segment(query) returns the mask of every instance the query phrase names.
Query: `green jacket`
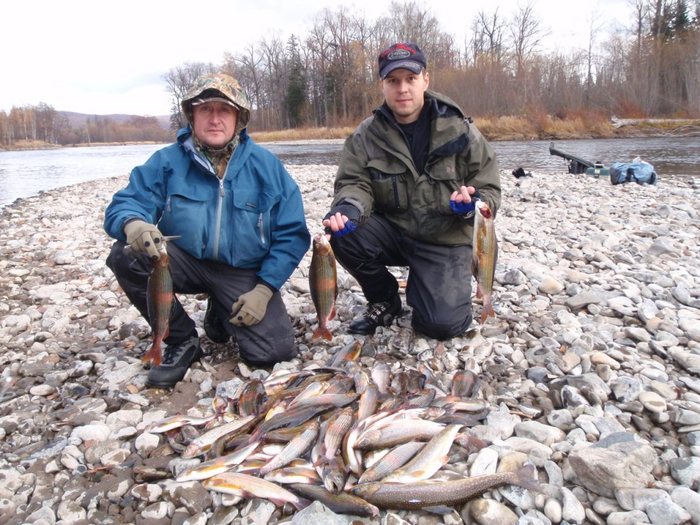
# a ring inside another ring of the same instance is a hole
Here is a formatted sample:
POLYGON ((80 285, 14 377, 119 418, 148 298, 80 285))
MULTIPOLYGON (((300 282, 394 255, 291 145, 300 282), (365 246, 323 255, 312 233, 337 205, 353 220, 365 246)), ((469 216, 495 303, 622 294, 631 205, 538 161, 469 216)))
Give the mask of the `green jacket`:
POLYGON ((500 204, 501 196, 500 180, 495 152, 474 125, 470 124, 459 107, 446 96, 426 90, 425 101, 431 108, 431 129, 430 144, 424 173, 418 173, 403 135, 390 112, 385 107, 375 110, 374 115, 364 120, 346 141, 336 177, 333 207, 343 201, 354 205, 361 211, 361 222, 374 213, 380 214, 409 236, 422 241, 445 245, 472 244, 473 219, 465 219, 452 213, 450 206, 450 195, 461 186, 474 186, 495 213, 500 204))

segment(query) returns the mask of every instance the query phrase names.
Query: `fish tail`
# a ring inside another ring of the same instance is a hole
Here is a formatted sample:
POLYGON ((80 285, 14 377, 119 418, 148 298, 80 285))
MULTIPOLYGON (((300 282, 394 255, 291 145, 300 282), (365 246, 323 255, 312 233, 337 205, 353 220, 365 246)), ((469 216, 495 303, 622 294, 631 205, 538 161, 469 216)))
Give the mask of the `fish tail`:
POLYGON ((155 366, 159 366, 161 362, 162 356, 161 346, 162 338, 160 337, 155 338, 151 347, 147 352, 142 358, 142 364, 151 364, 155 366))
POLYGON ((314 332, 312 336, 312 340, 316 340, 320 338, 330 341, 333 339, 333 335, 327 327, 323 326, 319 326, 314 332))
POLYGON ((492 298, 490 294, 488 294, 484 297, 481 315, 481 324, 485 323, 486 319, 490 316, 491 317, 495 317, 495 311, 494 313, 492 298))

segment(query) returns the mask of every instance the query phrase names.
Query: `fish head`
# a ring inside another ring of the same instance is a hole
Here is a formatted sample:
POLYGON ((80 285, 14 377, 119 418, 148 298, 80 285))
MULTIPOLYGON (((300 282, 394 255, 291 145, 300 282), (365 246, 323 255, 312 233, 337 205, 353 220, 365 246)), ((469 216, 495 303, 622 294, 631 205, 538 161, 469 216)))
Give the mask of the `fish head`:
POLYGON ((313 241, 313 249, 314 253, 318 253, 320 255, 327 255, 333 252, 330 244, 327 238, 325 233, 319 233, 314 236, 313 241))
POLYGON ((475 203, 475 207, 478 212, 486 219, 490 219, 494 216, 489 206, 485 201, 481 200, 477 200, 475 203))

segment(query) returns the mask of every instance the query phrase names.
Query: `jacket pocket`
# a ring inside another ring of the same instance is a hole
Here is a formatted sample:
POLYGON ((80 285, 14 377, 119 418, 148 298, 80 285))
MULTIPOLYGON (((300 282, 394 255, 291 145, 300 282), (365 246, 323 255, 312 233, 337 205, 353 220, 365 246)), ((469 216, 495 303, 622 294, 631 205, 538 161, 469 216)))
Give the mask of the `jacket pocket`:
POLYGON ((370 174, 374 197, 374 204, 377 211, 392 212, 406 211, 408 208, 408 191, 406 185, 405 173, 396 174, 386 173, 370 167, 370 174))
POLYGON ((209 234, 208 211, 209 204, 207 200, 190 195, 174 193, 167 198, 161 219, 158 224, 159 230, 166 236, 176 236, 174 243, 195 257, 202 257, 205 251, 207 239, 209 234))
POLYGON ((262 193, 251 191, 243 191, 239 190, 234 192, 233 206, 232 211, 233 237, 229 247, 231 251, 231 260, 235 266, 248 267, 257 267, 269 251, 271 238, 271 211, 274 204, 274 199, 262 193))

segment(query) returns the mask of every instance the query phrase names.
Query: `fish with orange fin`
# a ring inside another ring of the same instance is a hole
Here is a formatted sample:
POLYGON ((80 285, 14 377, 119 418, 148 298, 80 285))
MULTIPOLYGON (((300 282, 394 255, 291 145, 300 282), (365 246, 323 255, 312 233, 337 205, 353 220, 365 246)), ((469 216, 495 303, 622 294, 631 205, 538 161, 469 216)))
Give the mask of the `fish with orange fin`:
POLYGON ((332 320, 336 314, 335 306, 337 294, 337 270, 335 257, 330 244, 324 234, 316 234, 313 240, 313 247, 312 258, 309 271, 309 280, 311 295, 317 313, 318 325, 312 336, 312 341, 322 338, 328 341, 332 340, 333 336, 327 326, 328 321, 332 320))
POLYGON ((475 206, 473 246, 472 272, 476 278, 477 286, 476 298, 482 298, 481 324, 483 324, 489 316, 495 317, 492 294, 496 260, 497 244, 494 220, 494 214, 486 202, 477 199, 475 206))
POLYGON ((153 261, 153 268, 147 282, 147 301, 149 318, 153 334, 153 343, 151 347, 142 358, 142 363, 156 366, 160 365, 162 358, 162 343, 169 333, 169 323, 174 299, 173 282, 169 267, 169 259, 163 243, 159 258, 153 261))

